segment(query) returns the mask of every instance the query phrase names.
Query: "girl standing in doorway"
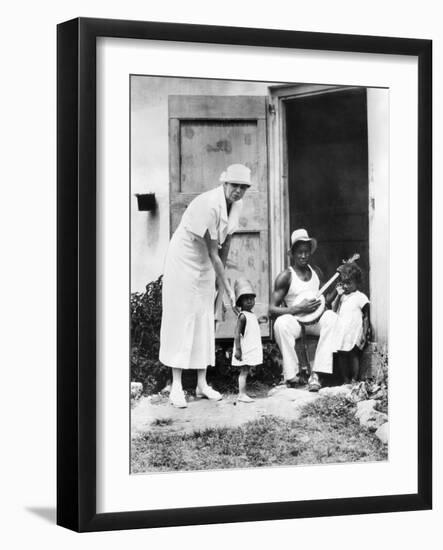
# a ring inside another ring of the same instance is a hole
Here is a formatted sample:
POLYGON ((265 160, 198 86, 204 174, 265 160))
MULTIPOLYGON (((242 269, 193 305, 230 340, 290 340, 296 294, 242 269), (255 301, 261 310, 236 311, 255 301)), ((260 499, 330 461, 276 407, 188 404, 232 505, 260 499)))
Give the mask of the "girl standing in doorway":
POLYGON ((362 278, 362 271, 356 263, 352 262, 339 266, 340 281, 337 287, 338 295, 331 306, 337 314, 337 319, 332 337, 333 347, 337 353, 338 367, 344 383, 357 382, 360 378, 360 359, 361 353, 370 336, 369 301, 366 295, 359 290, 362 278))

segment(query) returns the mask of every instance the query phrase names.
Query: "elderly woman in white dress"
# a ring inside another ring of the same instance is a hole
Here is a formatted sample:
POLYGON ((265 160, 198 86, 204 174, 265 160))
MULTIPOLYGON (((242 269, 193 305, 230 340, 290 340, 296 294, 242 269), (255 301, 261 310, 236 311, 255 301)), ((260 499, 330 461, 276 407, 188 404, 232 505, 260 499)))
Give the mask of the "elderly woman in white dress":
POLYGON ((215 365, 215 326, 214 309, 216 278, 219 289, 224 290, 229 299, 231 306, 235 311, 235 296, 225 272, 224 263, 228 255, 231 236, 238 227, 240 213, 242 206, 242 198, 251 184, 250 169, 240 164, 232 164, 220 177, 221 185, 196 197, 188 206, 177 229, 171 238, 165 264, 163 280, 163 310, 160 339, 160 361, 172 369, 172 382, 169 401, 176 407, 183 408, 187 406, 182 386, 182 371, 188 369, 197 369, 197 396, 215 400, 219 400, 223 397, 206 383, 206 367, 215 365))

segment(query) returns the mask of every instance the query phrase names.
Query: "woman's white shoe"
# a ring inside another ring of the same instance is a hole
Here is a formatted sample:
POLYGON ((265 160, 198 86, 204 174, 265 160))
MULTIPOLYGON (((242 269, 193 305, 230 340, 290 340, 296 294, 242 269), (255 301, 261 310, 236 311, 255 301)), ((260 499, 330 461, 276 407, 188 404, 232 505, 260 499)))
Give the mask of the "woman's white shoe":
POLYGON ((209 386, 204 387, 206 388, 200 389, 197 386, 196 393, 196 397, 202 398, 203 397, 208 399, 217 401, 222 399, 222 395, 218 392, 209 386))
POLYGON ((169 400, 172 405, 177 408, 186 408, 187 404, 184 393, 182 390, 175 390, 171 391, 169 396, 169 400))

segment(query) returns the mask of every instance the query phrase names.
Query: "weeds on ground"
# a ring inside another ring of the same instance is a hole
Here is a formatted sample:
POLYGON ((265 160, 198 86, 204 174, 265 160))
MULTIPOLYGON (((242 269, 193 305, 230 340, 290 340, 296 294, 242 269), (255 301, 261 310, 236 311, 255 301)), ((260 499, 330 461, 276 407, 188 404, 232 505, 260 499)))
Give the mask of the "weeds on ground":
POLYGON ((341 397, 334 396, 320 399, 305 406, 299 420, 291 421, 272 416, 265 416, 235 428, 211 428, 187 434, 173 433, 159 429, 146 433, 132 442, 132 472, 137 473, 157 471, 185 470, 196 470, 331 463, 378 461, 387 459, 387 448, 372 434, 362 428, 354 416, 355 404, 341 397))
POLYGON ((173 419, 171 418, 157 418, 152 422, 152 426, 157 427, 169 426, 172 425, 173 421, 173 419))
POLYGON ((344 396, 339 395, 337 396, 325 396, 313 402, 309 403, 303 408, 301 418, 316 418, 320 421, 326 423, 336 426, 340 426, 355 422, 354 416, 356 408, 355 403, 350 399, 344 396))
POLYGON ((386 346, 382 347, 376 347, 375 352, 374 383, 378 386, 377 394, 373 398, 377 399, 376 411, 377 410, 388 415, 388 351, 386 346))
MULTIPOLYGON (((131 315, 131 381, 143 383, 143 393, 150 395, 160 392, 168 383, 171 375, 170 369, 159 362, 160 331, 162 312, 162 275, 156 280, 151 282, 147 285, 144 293, 131 293, 130 307, 131 315)), ((233 340, 216 343, 216 367, 207 369, 207 381, 217 390, 223 393, 237 391, 238 377, 238 368, 231 366, 233 340)), ((252 368, 249 377, 249 383, 262 387, 265 385, 271 387, 279 383, 281 378, 281 357, 277 345, 271 341, 263 344, 263 364, 252 368)), ((185 390, 192 393, 195 389, 196 383, 196 375, 194 371, 183 371, 183 386, 185 390)))
POLYGON ((148 284, 144 293, 131 293, 130 307, 131 315, 131 380, 143 383, 143 392, 149 394, 158 392, 164 387, 170 375, 170 369, 163 365, 158 359, 160 343, 160 329, 162 310, 161 294, 162 290, 162 276, 148 284))

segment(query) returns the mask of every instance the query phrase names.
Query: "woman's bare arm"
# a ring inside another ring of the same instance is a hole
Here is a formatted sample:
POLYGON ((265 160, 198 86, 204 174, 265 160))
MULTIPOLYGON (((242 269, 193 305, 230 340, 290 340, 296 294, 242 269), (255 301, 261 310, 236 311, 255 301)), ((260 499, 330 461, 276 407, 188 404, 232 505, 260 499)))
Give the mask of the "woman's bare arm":
POLYGON ((232 307, 235 308, 235 297, 233 291, 227 278, 225 269, 219 254, 218 241, 211 239, 208 231, 206 231, 204 237, 208 250, 209 257, 212 264, 214 268, 217 278, 218 282, 224 289, 229 297, 232 307))
MULTIPOLYGON (((223 265, 224 266, 226 267, 227 260, 229 253, 232 237, 231 235, 228 235, 225 240, 218 252, 223 265)), ((217 289, 222 288, 219 282, 219 281, 217 277, 216 283, 216 287, 217 289)))
POLYGON ((227 236, 220 250, 219 251, 219 255, 221 259, 224 266, 226 266, 226 264, 229 253, 232 237, 232 235, 227 235, 227 236))

